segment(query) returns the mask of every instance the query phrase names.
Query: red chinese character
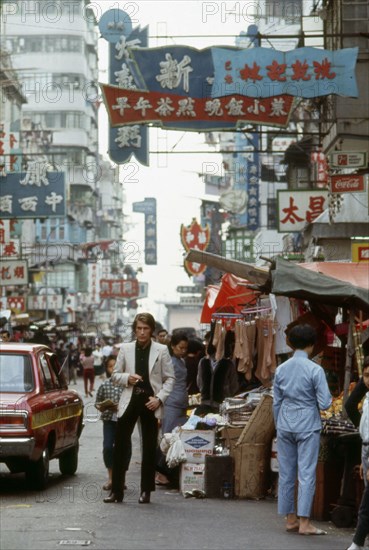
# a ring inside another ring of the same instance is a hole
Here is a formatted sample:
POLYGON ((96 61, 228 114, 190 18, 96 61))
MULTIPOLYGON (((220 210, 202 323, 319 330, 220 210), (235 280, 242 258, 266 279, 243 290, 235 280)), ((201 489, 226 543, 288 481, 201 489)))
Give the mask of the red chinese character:
POLYGON ((239 71, 241 79, 244 80, 253 80, 254 82, 257 80, 261 80, 263 77, 259 74, 260 66, 255 63, 257 62, 254 62, 252 67, 249 67, 246 63, 243 69, 239 71))
POLYGON ((15 268, 14 269, 14 277, 17 279, 23 279, 24 277, 24 268, 23 266, 19 266, 15 268))
POLYGON ((224 78, 225 82, 228 84, 234 83, 233 82, 233 77, 229 74, 227 74, 224 78))
POLYGON ((10 134, 10 138, 9 139, 10 143, 10 147, 13 148, 15 143, 19 142, 18 141, 14 135, 15 134, 10 134))
POLYGON ((294 203, 294 198, 290 196, 289 201, 289 207, 287 208, 282 209, 282 211, 286 213, 286 214, 285 218, 281 220, 281 223, 285 223, 288 221, 293 224, 295 224, 295 222, 300 222, 304 221, 303 218, 299 218, 295 212, 298 208, 294 203))
POLYGON ((11 279, 11 276, 9 272, 9 267, 5 267, 1 268, 1 279, 4 280, 11 279))
POLYGON ((268 71, 267 74, 271 80, 276 81, 286 81, 286 77, 282 76, 286 69, 286 64, 280 64, 275 60, 273 60, 272 64, 265 67, 269 70, 268 71))
POLYGON ((5 230, 2 228, 0 228, 0 244, 4 244, 5 242, 5 230))
POLYGON ((4 155, 5 154, 4 147, 4 142, 2 141, 0 141, 0 155, 4 155))
POLYGON ((305 60, 302 64, 300 60, 296 60, 296 62, 292 64, 293 74, 291 79, 294 80, 302 80, 306 81, 311 79, 311 75, 306 74, 308 69, 308 65, 305 60))
POLYGON ((15 255, 17 254, 17 250, 16 250, 14 241, 12 241, 9 243, 4 245, 3 251, 3 255, 6 256, 10 256, 15 255))
POLYGON ((330 73, 331 64, 326 57, 321 63, 313 61, 314 69, 314 71, 316 75, 315 78, 316 80, 321 78, 322 79, 326 78, 331 79, 332 79, 337 75, 334 72, 330 73))
POLYGON ((306 214, 306 221, 310 223, 311 222, 315 219, 323 212, 325 199, 323 196, 314 196, 309 198, 309 207, 310 211, 308 210, 306 214))
POLYGON ((225 70, 232 70, 232 67, 231 62, 229 59, 227 62, 226 60, 224 67, 225 65, 225 70))

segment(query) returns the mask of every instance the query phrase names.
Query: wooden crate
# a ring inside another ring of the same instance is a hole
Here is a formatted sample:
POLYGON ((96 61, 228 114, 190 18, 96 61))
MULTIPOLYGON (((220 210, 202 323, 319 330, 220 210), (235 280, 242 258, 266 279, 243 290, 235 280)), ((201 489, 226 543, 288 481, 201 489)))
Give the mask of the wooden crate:
POLYGON ((264 498, 267 490, 266 483, 269 471, 269 463, 270 447, 263 444, 254 444, 244 443, 235 447, 234 451, 235 469, 235 475, 234 492, 236 497, 241 498, 259 499, 264 498))

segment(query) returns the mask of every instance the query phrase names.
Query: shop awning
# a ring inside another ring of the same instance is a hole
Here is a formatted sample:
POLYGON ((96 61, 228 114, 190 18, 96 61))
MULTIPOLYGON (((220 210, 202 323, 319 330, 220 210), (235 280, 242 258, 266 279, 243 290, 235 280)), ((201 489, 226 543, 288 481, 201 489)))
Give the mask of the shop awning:
POLYGON ((280 258, 276 258, 276 267, 272 271, 272 292, 277 295, 281 295, 347 308, 354 307, 369 312, 369 265, 364 263, 322 262, 302 264, 296 264, 280 258))
POLYGON ((212 313, 240 313, 244 307, 255 303, 259 292, 248 288, 249 281, 228 273, 222 276, 221 285, 210 285, 207 287, 205 303, 204 304, 200 321, 202 323, 210 323, 212 318, 212 313))

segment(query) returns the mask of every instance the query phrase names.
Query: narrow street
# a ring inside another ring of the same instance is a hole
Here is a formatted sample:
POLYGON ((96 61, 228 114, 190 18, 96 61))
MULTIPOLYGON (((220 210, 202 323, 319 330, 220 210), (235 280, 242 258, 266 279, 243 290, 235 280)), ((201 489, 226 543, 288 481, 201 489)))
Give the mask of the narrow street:
MULTIPOLYGON (((160 488, 154 494, 150 505, 138 505, 140 456, 137 435, 134 444, 134 452, 127 481, 128 487, 123 504, 108 505, 101 502, 106 493, 102 488, 106 478, 102 457, 102 427, 93 404, 93 397, 85 400, 86 425, 81 438, 79 468, 76 476, 71 477, 61 476, 58 469, 58 461, 51 461, 51 478, 48 488, 43 492, 27 491, 23 475, 10 475, 5 466, 1 465, 0 476, 1 480, 0 545, 3 550, 49 550, 64 546, 90 546, 99 550, 172 548, 187 549, 308 550, 312 549, 343 550, 350 545, 353 529, 338 529, 331 523, 318 524, 330 534, 320 537, 306 537, 284 532, 284 521, 277 516, 276 501, 269 499, 257 501, 245 500, 185 499, 180 493, 160 488)), ((82 394, 82 382, 79 378, 76 389, 82 394)))

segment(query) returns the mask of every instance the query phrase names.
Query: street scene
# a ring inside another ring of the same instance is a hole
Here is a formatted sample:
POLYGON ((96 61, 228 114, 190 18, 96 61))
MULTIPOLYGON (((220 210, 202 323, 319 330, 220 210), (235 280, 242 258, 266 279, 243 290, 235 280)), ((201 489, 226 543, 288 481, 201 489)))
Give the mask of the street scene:
POLYGON ((207 1, 3 0, 0 6, 0 545, 3 550, 90 546, 97 549, 151 548, 365 550, 369 543, 369 158, 369 0, 207 1))

